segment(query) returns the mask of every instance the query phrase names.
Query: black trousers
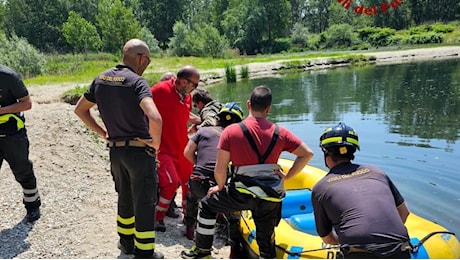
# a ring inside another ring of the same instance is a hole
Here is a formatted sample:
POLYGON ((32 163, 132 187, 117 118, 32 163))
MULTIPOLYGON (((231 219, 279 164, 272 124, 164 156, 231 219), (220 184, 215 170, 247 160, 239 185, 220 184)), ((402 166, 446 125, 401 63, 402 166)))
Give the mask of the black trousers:
POLYGON ((196 223, 198 214, 199 204, 204 196, 205 197, 208 191, 211 186, 210 179, 196 178, 192 175, 188 183, 189 187, 189 190, 187 194, 187 201, 185 214, 184 219, 184 224, 188 227, 194 226, 196 223))
POLYGON ((23 202, 26 208, 32 208, 39 207, 41 203, 37 187, 37 183, 33 168, 33 163, 29 159, 29 141, 25 127, 13 135, 0 136, 0 169, 4 160, 7 161, 14 175, 16 181, 22 186, 24 195, 23 202))
POLYGON ((222 191, 212 195, 211 197, 206 197, 202 199, 199 214, 198 226, 195 239, 197 248, 204 250, 210 250, 212 246, 214 232, 215 221, 217 213, 223 213, 228 215, 235 211, 246 210, 251 210, 256 228, 256 235, 261 258, 276 258, 274 229, 278 225, 281 218, 281 202, 273 202, 257 198, 247 194, 243 194, 230 187, 225 187, 222 191), (209 224, 214 222, 214 225, 209 224))
POLYGON ((154 154, 147 150, 152 148, 136 147, 115 147, 110 149, 111 172, 115 184, 115 188, 118 194, 118 205, 117 228, 118 234, 125 244, 128 239, 135 244, 135 255, 146 256, 152 255, 155 247, 155 233, 154 229, 155 221, 155 207, 158 197, 158 178, 154 154))

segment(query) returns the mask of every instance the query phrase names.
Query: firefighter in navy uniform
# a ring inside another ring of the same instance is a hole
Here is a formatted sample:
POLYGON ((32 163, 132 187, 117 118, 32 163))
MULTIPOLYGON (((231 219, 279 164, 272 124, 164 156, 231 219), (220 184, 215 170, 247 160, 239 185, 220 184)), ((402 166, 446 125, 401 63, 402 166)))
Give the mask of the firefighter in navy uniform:
POLYGON ((162 119, 153 101, 149 84, 141 76, 150 62, 150 52, 148 47, 142 40, 132 39, 125 44, 123 51, 123 62, 115 67, 100 74, 96 77, 87 91, 78 101, 75 112, 85 124, 107 140, 110 151, 111 172, 118 195, 117 231, 120 238, 118 246, 121 251, 128 254, 134 253, 134 258, 163 258, 162 254, 155 251, 155 206, 157 202, 158 184, 156 153, 160 144, 162 119), (96 103, 105 126, 99 125, 89 111, 96 103))
POLYGON ((317 232, 325 243, 335 245, 340 245, 341 251, 341 257, 349 259, 370 258, 395 258, 399 259, 411 258, 409 236, 404 224, 409 214, 409 210, 403 198, 388 176, 376 166, 355 164, 351 162, 354 158, 355 151, 360 148, 356 131, 342 122, 337 125, 326 129, 320 138, 320 146, 323 152, 326 166, 330 169, 329 173, 314 186, 312 192, 312 200, 317 232))
POLYGON ((19 182, 23 189, 23 202, 27 211, 25 219, 28 222, 32 222, 40 218, 40 208, 41 202, 37 186, 36 178, 33 169, 33 164, 29 159, 29 142, 24 123, 25 119, 23 112, 32 108, 32 102, 27 89, 24 84, 19 75, 9 68, 0 64, 0 168, 4 159, 8 162, 17 182, 19 182))

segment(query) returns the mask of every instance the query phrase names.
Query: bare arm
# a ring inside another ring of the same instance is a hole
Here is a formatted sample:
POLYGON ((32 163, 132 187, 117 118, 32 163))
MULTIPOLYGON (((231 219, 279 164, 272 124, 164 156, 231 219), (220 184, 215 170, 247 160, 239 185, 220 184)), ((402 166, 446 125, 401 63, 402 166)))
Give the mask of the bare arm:
POLYGON ((97 123, 95 119, 91 114, 90 110, 95 104, 89 101, 83 96, 82 96, 77 103, 77 104, 74 110, 75 114, 91 129, 96 132, 102 137, 107 140, 107 133, 105 129, 97 123))
POLYGON ((338 245, 340 244, 337 237, 335 233, 331 231, 329 234, 323 237, 321 237, 324 243, 332 245, 338 245))
POLYGON ((7 106, 1 107, 0 108, 0 114, 19 113, 23 111, 30 110, 32 106, 32 102, 30 96, 28 95, 17 100, 20 102, 18 102, 7 106))
POLYGON ((149 132, 152 137, 151 141, 142 140, 148 145, 152 147, 158 151, 160 146, 162 129, 162 119, 160 114, 152 98, 146 97, 140 101, 140 106, 144 113, 147 117, 149 122, 149 132))
POLYGON ((284 177, 286 179, 288 179, 292 177, 301 171, 314 155, 313 151, 304 143, 302 141, 302 144, 292 152, 293 154, 297 156, 292 166, 284 177))
POLYGON ((201 123, 201 118, 197 115, 193 114, 195 113, 189 112, 189 118, 188 123, 192 124, 196 124, 197 125, 201 123))
POLYGON ((196 162, 196 155, 195 153, 197 149, 197 145, 193 140, 189 140, 184 150, 184 154, 185 158, 191 162, 193 164, 197 163, 196 162))
POLYGON ((398 207, 397 208, 399 214, 403 222, 404 223, 405 223, 410 213, 410 212, 406 203, 404 203, 398 207))
POLYGON ((217 158, 216 165, 214 172, 214 176, 217 184, 217 186, 211 187, 208 192, 208 196, 214 193, 222 190, 226 182, 227 178, 227 168, 230 161, 230 153, 227 151, 220 149, 219 149, 217 154, 217 158))

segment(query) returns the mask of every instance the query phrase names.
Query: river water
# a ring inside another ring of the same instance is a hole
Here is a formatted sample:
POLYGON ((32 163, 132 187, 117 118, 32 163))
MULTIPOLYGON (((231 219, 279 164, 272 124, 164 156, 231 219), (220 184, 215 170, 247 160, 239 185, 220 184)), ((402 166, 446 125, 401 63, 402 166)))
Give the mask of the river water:
MULTIPOLYGON (((314 150, 315 155, 309 164, 325 170, 322 153, 319 147, 319 137, 325 128, 336 124, 341 121, 353 127, 358 132, 361 148, 356 154, 356 163, 377 165, 387 173, 405 198, 411 211, 418 215, 440 224, 460 236, 460 67, 460 58, 440 61, 430 61, 388 65, 347 68, 279 75, 249 80, 241 80, 236 83, 220 83, 209 88, 213 98, 222 102, 236 101, 241 106, 247 116, 246 102, 254 86, 265 85, 271 88, 274 97, 272 109, 269 116, 270 120, 290 129, 314 150)), ((288 153, 282 157, 293 159, 288 153)))

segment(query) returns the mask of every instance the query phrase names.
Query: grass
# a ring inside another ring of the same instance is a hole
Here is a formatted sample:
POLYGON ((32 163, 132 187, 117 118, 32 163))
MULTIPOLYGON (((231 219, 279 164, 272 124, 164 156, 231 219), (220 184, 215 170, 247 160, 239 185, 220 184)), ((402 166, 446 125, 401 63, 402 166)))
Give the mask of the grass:
MULTIPOLYGON (((92 54, 85 56, 80 54, 74 55, 51 55, 47 56, 47 61, 46 72, 42 75, 32 78, 24 79, 26 85, 30 86, 56 84, 68 83, 70 82, 78 84, 88 84, 98 74, 117 64, 121 58, 111 54, 101 53, 99 54, 92 54)), ((149 82, 157 82, 165 71, 177 72, 182 67, 186 65, 192 65, 199 70, 208 70, 222 68, 226 68, 227 66, 244 65, 255 62, 268 62, 278 60, 284 60, 305 58, 330 57, 339 57, 346 54, 345 52, 311 52, 307 53, 295 53, 249 56, 241 56, 229 59, 202 58, 200 57, 153 57, 151 63, 143 75, 149 82)))
MULTIPOLYGON (((228 59, 203 58, 199 57, 153 57, 151 63, 143 75, 149 83, 158 82, 163 73, 169 71, 176 73, 180 68, 186 65, 192 65, 201 71, 205 70, 220 69, 224 69, 228 66, 245 65, 256 62, 284 61, 290 67, 300 66, 309 64, 309 59, 320 58, 325 58, 332 60, 350 59, 355 62, 362 63, 363 59, 357 58, 360 54, 368 51, 325 51, 319 52, 285 53, 280 54, 245 56, 240 56, 228 59)), ((32 78, 25 79, 26 86, 31 86, 68 83, 83 84, 89 84, 96 75, 112 67, 118 63, 121 58, 116 55, 103 53, 85 55, 80 54, 74 55, 51 55, 47 56, 48 63, 45 74, 32 78)), ((420 46, 396 46, 378 49, 369 51, 377 51, 417 48, 445 46, 450 44, 431 44, 420 46)), ((450 38, 457 38, 456 34, 450 38)))

